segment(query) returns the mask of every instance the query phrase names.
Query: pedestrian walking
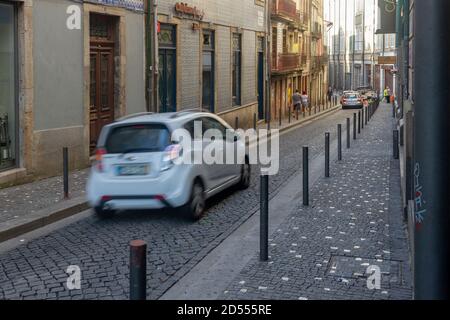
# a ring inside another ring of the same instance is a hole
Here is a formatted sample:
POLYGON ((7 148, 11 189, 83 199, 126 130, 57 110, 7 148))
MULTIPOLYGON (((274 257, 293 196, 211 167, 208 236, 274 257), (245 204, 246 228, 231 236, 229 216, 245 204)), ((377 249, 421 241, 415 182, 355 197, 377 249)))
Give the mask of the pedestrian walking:
POLYGON ((390 103, 390 88, 388 87, 386 87, 384 91, 384 97, 386 101, 386 103, 390 103))
POLYGON ((293 103, 294 109, 293 107, 294 112, 296 111, 300 111, 300 109, 302 102, 301 96, 298 90, 297 89, 293 96, 293 103))
POLYGON ((333 94, 333 90, 331 86, 329 86, 327 94, 328 98, 329 99, 327 100, 331 102, 333 94))
POLYGON ((305 109, 308 108, 309 104, 309 98, 306 92, 307 91, 303 91, 302 95, 301 96, 302 110, 303 112, 307 110, 305 109))

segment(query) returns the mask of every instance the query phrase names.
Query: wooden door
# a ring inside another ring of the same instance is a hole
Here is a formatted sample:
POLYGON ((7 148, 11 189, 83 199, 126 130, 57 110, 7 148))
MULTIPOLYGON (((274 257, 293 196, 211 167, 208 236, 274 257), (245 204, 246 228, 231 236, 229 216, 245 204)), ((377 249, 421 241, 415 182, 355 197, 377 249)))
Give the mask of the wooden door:
POLYGON ((114 61, 114 33, 113 20, 106 16, 96 15, 92 15, 91 20, 90 64, 90 149, 92 153, 95 148, 101 129, 106 125, 114 121, 114 72, 115 68, 114 61))

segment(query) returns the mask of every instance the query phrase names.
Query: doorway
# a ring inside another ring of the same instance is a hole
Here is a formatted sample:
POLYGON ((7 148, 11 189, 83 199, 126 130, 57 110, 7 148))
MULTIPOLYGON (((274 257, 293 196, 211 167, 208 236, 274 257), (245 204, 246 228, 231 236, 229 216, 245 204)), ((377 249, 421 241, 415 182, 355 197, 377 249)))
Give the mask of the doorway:
POLYGON ((114 18, 109 16, 96 14, 91 14, 90 17, 90 152, 94 152, 102 127, 114 121, 114 107, 115 103, 114 94, 115 62, 114 64, 115 40, 115 22, 114 18))
POLYGON ((161 24, 161 30, 158 35, 159 47, 159 88, 158 96, 159 112, 175 112, 177 108, 176 107, 176 37, 175 26, 165 24, 161 24))
POLYGON ((258 94, 258 119, 260 120, 264 119, 264 38, 259 36, 258 41, 258 54, 257 77, 257 82, 258 90, 257 88, 258 94))

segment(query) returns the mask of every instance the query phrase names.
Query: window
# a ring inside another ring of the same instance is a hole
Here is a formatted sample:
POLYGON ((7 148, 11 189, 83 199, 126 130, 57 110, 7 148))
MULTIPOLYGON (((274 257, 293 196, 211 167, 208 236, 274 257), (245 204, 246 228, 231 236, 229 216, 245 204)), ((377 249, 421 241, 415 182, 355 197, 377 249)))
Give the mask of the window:
POLYGON ((241 105, 241 59, 242 51, 241 53, 242 43, 241 34, 233 34, 233 46, 232 69, 232 100, 233 106, 241 105))
POLYGON ((164 151, 166 147, 170 145, 170 134, 168 129, 164 125, 156 124, 148 124, 144 125, 139 125, 123 126, 113 129, 109 137, 108 138, 105 146, 108 153, 116 154, 123 153, 159 152, 164 151))
POLYGON ((0 170, 10 168, 16 165, 17 145, 17 97, 16 52, 16 19, 15 8, 12 4, 0 3, 0 96, 0 170))

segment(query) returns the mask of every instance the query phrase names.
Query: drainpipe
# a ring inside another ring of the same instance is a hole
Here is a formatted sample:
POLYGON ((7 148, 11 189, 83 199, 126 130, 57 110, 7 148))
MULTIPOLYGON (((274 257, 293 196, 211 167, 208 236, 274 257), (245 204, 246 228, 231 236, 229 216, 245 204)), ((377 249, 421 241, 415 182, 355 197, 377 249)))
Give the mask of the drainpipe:
POLYGON ((450 12, 450 0, 415 0, 415 44, 414 53, 415 57, 414 96, 414 163, 415 225, 414 244, 415 248, 414 271, 414 297, 419 300, 438 299, 446 300, 450 297, 449 292, 449 240, 450 230, 449 226, 450 190, 449 186, 450 176, 450 155, 449 151, 450 131, 448 127, 450 120, 448 105, 450 74, 450 62, 448 58, 450 54, 450 24, 448 24, 448 12, 450 12))
POLYGON ((148 112, 153 110, 153 71, 152 38, 152 18, 151 16, 152 0, 147 0, 146 7, 145 27, 146 29, 145 36, 146 34, 146 73, 145 71, 146 79, 146 90, 147 110, 148 112))

